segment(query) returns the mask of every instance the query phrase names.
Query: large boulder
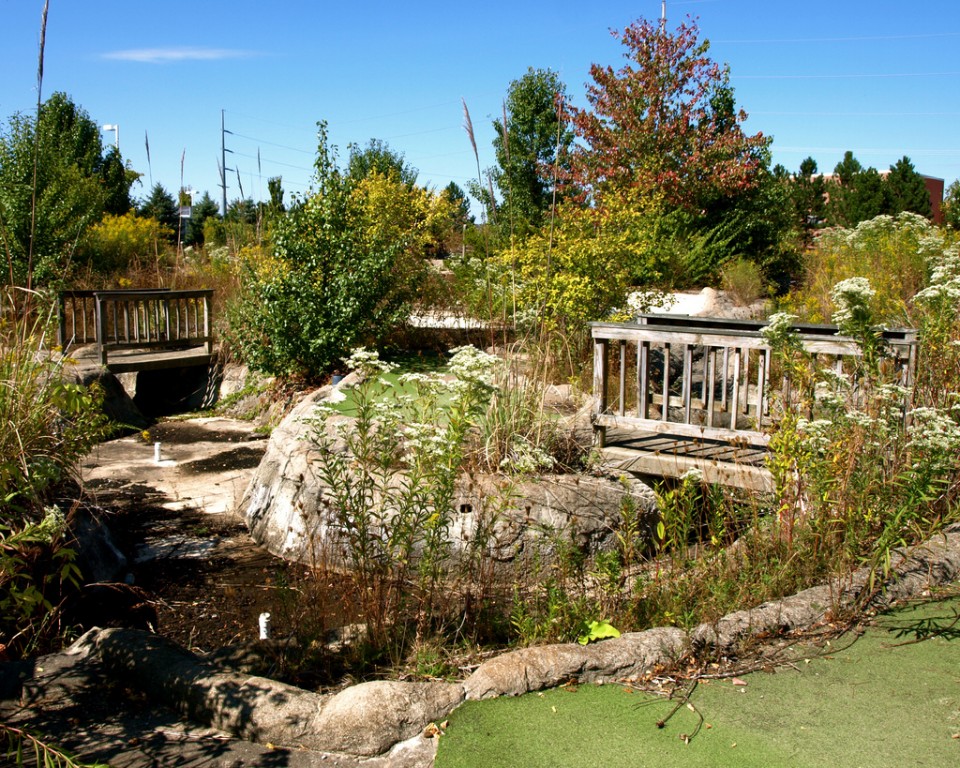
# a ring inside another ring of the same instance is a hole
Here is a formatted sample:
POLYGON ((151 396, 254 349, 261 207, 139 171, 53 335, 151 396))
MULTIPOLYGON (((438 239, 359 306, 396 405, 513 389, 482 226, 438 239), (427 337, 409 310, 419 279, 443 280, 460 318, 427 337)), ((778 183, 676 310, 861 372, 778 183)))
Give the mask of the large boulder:
POLYGON ((135 403, 118 377, 104 367, 98 366, 70 366, 64 368, 65 378, 85 387, 98 385, 103 394, 102 411, 120 431, 139 431, 149 426, 150 421, 135 403))
MULTIPOLYGON (((482 527, 493 532, 487 544, 488 553, 498 561, 508 561, 534 548, 541 552, 561 540, 589 553, 614 547, 622 519, 622 511, 628 500, 651 520, 656 513, 656 499, 650 488, 632 477, 616 477, 581 474, 558 474, 516 479, 504 476, 465 474, 459 480, 453 506, 453 520, 450 529, 451 542, 455 550, 473 542, 482 527)), ((329 562, 333 551, 329 538, 330 494, 318 472, 319 448, 309 437, 322 404, 337 392, 330 386, 317 390, 297 405, 272 433, 266 453, 240 504, 252 537, 278 557, 305 562, 329 562)), ((331 449, 343 450, 342 440, 331 449)), ((349 378, 338 386, 352 384, 349 378)))

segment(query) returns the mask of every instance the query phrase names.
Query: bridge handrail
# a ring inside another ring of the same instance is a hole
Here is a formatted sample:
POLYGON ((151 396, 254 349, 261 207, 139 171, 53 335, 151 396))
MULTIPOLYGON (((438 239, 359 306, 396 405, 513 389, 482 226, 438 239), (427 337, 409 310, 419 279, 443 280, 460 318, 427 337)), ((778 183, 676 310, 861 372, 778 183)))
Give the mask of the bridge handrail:
MULTIPOLYGON (((769 440, 762 427, 769 421, 771 351, 761 334, 763 322, 650 314, 641 316, 637 323, 591 323, 594 351, 593 387, 597 405, 593 418, 598 440, 602 448, 607 426, 694 437, 743 441, 764 446, 769 440), (665 359, 679 348, 681 355, 680 392, 665 359), (635 347, 636 379, 627 382, 628 345, 635 347), (610 377, 610 345, 618 347, 619 376, 610 377), (617 403, 612 407, 607 403, 612 378, 617 384, 617 403), (627 396, 632 388, 636 403, 635 412, 627 411, 627 396), (660 359, 659 381, 654 381, 653 363, 660 359), (700 354, 695 372, 695 351, 700 354), (659 414, 652 413, 659 404, 659 414)), ((838 335, 836 326, 800 324, 793 327, 807 353, 832 357, 835 368, 842 369, 843 358, 862 355, 854 339, 838 335)), ((883 333, 901 369, 901 383, 909 390, 915 374, 917 335, 913 329, 894 329, 883 333)))
POLYGON ((109 351, 127 349, 165 349, 203 346, 207 354, 211 354, 213 347, 212 325, 213 321, 213 289, 179 290, 161 289, 65 290, 58 297, 59 321, 58 340, 64 350, 73 343, 95 343, 100 364, 106 365, 109 351))

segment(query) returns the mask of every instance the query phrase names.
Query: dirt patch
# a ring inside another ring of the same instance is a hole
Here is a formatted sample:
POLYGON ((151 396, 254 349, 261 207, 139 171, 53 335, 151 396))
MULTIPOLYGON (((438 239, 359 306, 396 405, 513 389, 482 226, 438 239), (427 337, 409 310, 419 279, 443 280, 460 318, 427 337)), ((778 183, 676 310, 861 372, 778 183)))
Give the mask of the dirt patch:
MULTIPOLYGON (((122 578, 151 594, 158 616, 157 632, 193 650, 203 652, 259 639, 259 615, 269 612, 272 637, 300 636, 302 645, 322 641, 328 632, 350 621, 341 608, 342 579, 320 584, 308 568, 273 556, 250 538, 237 506, 266 445, 248 421, 205 419, 163 422, 149 429, 149 441, 138 435, 111 441, 98 447, 83 463, 84 486, 104 511, 108 528, 130 564, 122 578), (153 445, 161 442, 161 461, 156 462, 153 445)), ((336 669, 301 671, 290 668, 280 671, 287 677, 308 676, 311 683, 325 684, 336 669)))

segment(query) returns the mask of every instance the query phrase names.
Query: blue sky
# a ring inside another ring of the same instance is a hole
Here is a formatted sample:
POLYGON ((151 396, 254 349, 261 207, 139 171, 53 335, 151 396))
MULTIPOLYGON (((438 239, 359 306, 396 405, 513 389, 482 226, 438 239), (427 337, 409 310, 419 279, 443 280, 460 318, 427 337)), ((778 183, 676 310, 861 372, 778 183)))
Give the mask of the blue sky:
MULTIPOLYGON (((641 16, 660 18, 661 0, 532 3, 368 2, 264 2, 205 0, 189 3, 119 0, 50 0, 42 97, 64 90, 100 124, 119 124, 121 154, 145 177, 134 195, 145 197, 153 180, 174 192, 182 184, 220 199, 218 166, 222 108, 227 126, 228 199, 267 196, 267 178, 280 175, 288 194, 309 188, 317 120, 325 119, 345 161, 348 143, 384 139, 420 172, 419 182, 439 188, 453 180, 463 187, 477 174, 473 153, 463 129, 462 97, 470 108, 483 167, 493 164, 491 121, 499 115, 508 84, 532 67, 557 70, 573 101, 582 106, 591 62, 621 66, 623 47, 609 34, 641 16), (145 135, 149 136, 151 164, 146 163, 145 135)), ((907 3, 887 1, 667 0, 668 24, 695 15, 716 61, 729 64, 738 102, 749 114, 746 130, 773 136, 773 158, 793 171, 810 154, 828 172, 849 148, 863 164, 883 170, 907 154, 919 172, 953 181, 960 173, 960 1, 946 0, 907 3)), ((35 109, 37 57, 42 0, 0 0, 0 119, 35 109)))

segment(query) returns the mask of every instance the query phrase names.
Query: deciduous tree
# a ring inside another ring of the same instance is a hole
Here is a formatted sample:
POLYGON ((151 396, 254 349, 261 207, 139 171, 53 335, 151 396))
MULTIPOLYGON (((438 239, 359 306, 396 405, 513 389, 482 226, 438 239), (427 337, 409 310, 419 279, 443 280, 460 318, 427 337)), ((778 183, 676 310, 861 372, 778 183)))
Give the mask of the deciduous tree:
POLYGON ((593 82, 586 91, 590 110, 573 110, 575 128, 583 143, 574 154, 573 178, 596 198, 614 190, 632 188, 646 195, 661 193, 666 204, 696 211, 720 197, 734 196, 753 186, 766 161, 768 141, 762 134, 746 135, 741 126, 747 115, 735 108, 727 70, 708 56, 709 43, 700 41, 696 22, 682 23, 675 32, 641 18, 617 35, 626 48, 624 55, 628 63, 616 71, 610 66, 593 65, 590 72, 593 82))
POLYGON ((57 92, 42 104, 37 117, 20 114, 12 115, 0 136, 0 232, 9 267, 4 270, 4 281, 40 285, 63 277, 70 264, 76 244, 88 227, 99 221, 105 212, 123 214, 130 208, 129 190, 137 176, 124 165, 117 151, 113 148, 104 156, 98 125, 64 93, 57 92))
POLYGON ((397 179, 409 187, 414 187, 419 171, 406 162, 403 153, 392 150, 387 142, 377 139, 370 139, 367 145, 362 148, 356 144, 348 145, 349 155, 347 169, 347 175, 356 182, 376 171, 385 176, 389 177, 395 174, 397 179))
POLYGON ((569 168, 569 149, 573 139, 573 132, 562 115, 566 94, 566 87, 554 71, 530 68, 522 77, 511 82, 504 105, 503 119, 494 122, 495 137, 493 143, 497 165, 491 172, 491 177, 500 194, 501 202, 499 217, 501 228, 507 227, 515 234, 522 236, 539 227, 552 205, 556 174, 566 176, 569 168))

